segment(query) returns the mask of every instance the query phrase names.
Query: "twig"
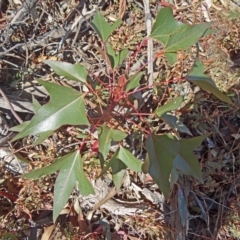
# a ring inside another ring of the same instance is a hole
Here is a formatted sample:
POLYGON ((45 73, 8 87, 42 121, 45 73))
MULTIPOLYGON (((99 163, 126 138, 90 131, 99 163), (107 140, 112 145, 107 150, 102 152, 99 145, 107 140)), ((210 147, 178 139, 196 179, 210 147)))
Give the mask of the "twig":
POLYGON ((96 210, 110 199, 117 193, 117 191, 116 187, 113 187, 103 199, 99 202, 93 206, 92 210, 96 210))
POLYGON ((18 121, 20 123, 24 122, 23 121, 15 111, 12 106, 12 105, 5 94, 0 87, 0 93, 5 101, 6 101, 9 106, 9 108, 11 112, 18 121))
MULTIPOLYGON (((153 58, 153 43, 152 39, 149 38, 148 41, 148 84, 150 87, 153 83, 153 62, 151 61, 153 58)), ((144 5, 145 17, 146 21, 147 35, 148 37, 150 35, 152 26, 152 17, 150 11, 149 4, 149 0, 143 0, 144 5)))
POLYGON ((16 44, 12 47, 8 49, 6 49, 6 50, 1 52, 0 55, 1 56, 5 55, 6 53, 10 52, 16 48, 23 46, 24 46, 24 43, 20 43, 16 44))
POLYGON ((1 138, 0 141, 0 145, 1 147, 5 145, 5 144, 13 139, 16 135, 16 133, 12 132, 11 132, 6 136, 1 138))

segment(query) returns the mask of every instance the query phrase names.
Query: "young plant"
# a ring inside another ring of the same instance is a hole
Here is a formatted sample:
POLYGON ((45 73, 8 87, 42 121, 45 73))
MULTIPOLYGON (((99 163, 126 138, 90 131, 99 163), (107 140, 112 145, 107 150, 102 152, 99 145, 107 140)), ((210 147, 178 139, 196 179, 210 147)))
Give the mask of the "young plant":
MULTIPOLYGON (((122 72, 121 64, 126 60, 128 52, 125 48, 117 54, 108 42, 108 38, 116 28, 120 26, 122 20, 119 20, 112 25, 106 22, 101 14, 97 12, 91 24, 101 39, 103 53, 106 63, 107 81, 95 75, 79 63, 74 64, 54 61, 45 61, 58 75, 63 76, 67 79, 79 82, 88 90, 81 92, 71 88, 41 80, 37 81, 44 86, 50 95, 50 101, 43 106, 35 105, 35 114, 31 121, 20 125, 11 130, 20 132, 12 141, 31 135, 39 135, 38 145, 59 128, 66 125, 77 126, 83 130, 90 129, 89 135, 83 138, 79 149, 59 158, 49 166, 34 170, 22 176, 26 178, 38 178, 59 171, 54 188, 54 197, 53 218, 54 222, 66 203, 76 183, 81 194, 86 195, 94 193, 94 189, 85 174, 83 168, 84 163, 83 157, 89 147, 86 143, 88 139, 93 139, 94 143, 90 150, 97 152, 104 174, 111 168, 113 181, 118 190, 121 186, 122 180, 127 167, 135 172, 142 171, 149 173, 167 199, 171 188, 181 174, 191 175, 202 183, 202 179, 200 165, 193 151, 203 141, 206 136, 202 136, 186 139, 179 139, 172 134, 158 134, 151 123, 150 116, 154 115, 155 119, 173 123, 177 126, 177 118, 169 113, 182 106, 184 98, 180 96, 164 105, 156 108, 152 114, 143 113, 142 108, 135 105, 136 95, 154 87, 147 84, 139 84, 145 72, 140 70, 131 76, 129 72, 132 59, 128 62, 128 67, 122 72), (146 156, 144 163, 135 157, 126 143, 134 134, 142 139, 142 148, 146 156), (114 151, 110 146, 117 146, 114 151), (97 132, 97 137, 92 133, 97 132)), ((175 21, 171 8, 165 8, 160 10, 153 26, 150 38, 160 42, 164 45, 164 49, 157 56, 165 55, 171 65, 176 62, 176 54, 178 50, 185 50, 192 46, 203 36, 207 34, 211 24, 207 23, 191 26, 175 21)), ((197 59, 186 79, 215 95, 224 102, 232 104, 231 100, 217 89, 213 81, 203 73, 203 64, 197 59)), ((148 40, 146 38, 133 55, 134 58, 148 40)))

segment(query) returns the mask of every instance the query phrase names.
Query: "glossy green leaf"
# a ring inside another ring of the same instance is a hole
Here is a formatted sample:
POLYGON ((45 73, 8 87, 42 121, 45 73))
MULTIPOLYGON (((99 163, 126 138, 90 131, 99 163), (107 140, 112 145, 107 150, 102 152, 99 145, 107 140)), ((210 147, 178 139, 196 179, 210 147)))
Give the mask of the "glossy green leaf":
POLYGON ((178 31, 173 33, 169 38, 165 47, 164 51, 167 52, 175 52, 179 50, 186 50, 197 42, 204 34, 211 25, 211 23, 203 23, 201 24, 197 24, 192 26, 184 24, 178 31))
POLYGON ((142 75, 143 77, 144 72, 142 71, 143 72, 139 72, 133 75, 129 80, 126 86, 126 91, 129 91, 139 86, 139 82, 140 82, 142 75))
MULTIPOLYGON (((38 138, 34 141, 33 146, 40 144, 47 138, 52 135, 54 131, 46 131, 48 132, 43 132, 40 134, 39 134, 38 138)), ((12 131, 21 132, 23 129, 27 127, 27 126, 30 122, 31 121, 27 121, 23 122, 23 123, 13 127, 13 128, 9 129, 12 131)), ((33 103, 34 113, 36 114, 38 110, 42 107, 37 100, 33 97, 33 103)))
POLYGON ((83 83, 86 83, 88 73, 84 66, 78 63, 74 64, 69 63, 50 60, 45 60, 44 63, 48 64, 54 71, 54 72, 60 76, 63 76, 70 80, 79 81, 83 83))
POLYGON ((30 172, 22 175, 22 177, 32 179, 36 179, 41 178, 41 177, 46 175, 55 173, 55 172, 60 170, 65 164, 68 159, 71 158, 74 153, 70 153, 62 157, 55 160, 55 162, 48 166, 41 168, 33 170, 30 172))
POLYGON ((165 52, 165 55, 168 61, 171 66, 175 64, 177 61, 177 54, 175 53, 169 52, 165 52))
POLYGON ((34 95, 32 98, 33 106, 34 114, 36 114, 38 110, 42 107, 40 103, 34 98, 34 95))
POLYGON ((84 196, 91 194, 94 194, 94 190, 91 184, 85 175, 83 169, 83 163, 79 153, 79 151, 77 151, 73 153, 73 154, 66 162, 63 168, 61 168, 60 172, 58 175, 54 188, 54 196, 53 219, 54 223, 56 219, 59 214, 65 205, 76 183, 81 194, 84 196))
POLYGON ((112 140, 116 141, 120 141, 124 139, 127 135, 127 134, 118 130, 110 128, 106 125, 102 125, 102 126, 98 128, 99 138, 99 152, 102 154, 100 155, 102 159, 101 161, 104 161, 106 158, 111 146, 111 142, 112 140))
POLYGON ((182 96, 180 96, 171 101, 158 108, 155 110, 155 114, 159 117, 160 117, 164 114, 170 111, 176 110, 177 109, 182 105, 183 101, 184 100, 182 96))
POLYGON ((113 181, 117 189, 118 190, 119 190, 122 184, 122 180, 124 176, 126 168, 128 167, 132 170, 138 172, 140 172, 142 167, 142 162, 136 158, 127 150, 121 146, 116 150, 116 152, 115 153, 107 165, 103 170, 100 176, 105 175, 109 168, 112 168, 113 181))
POLYGON ((176 157, 173 162, 173 167, 171 177, 171 186, 176 182, 180 174, 181 175, 189 175, 195 177, 198 181, 203 182, 202 176, 201 175, 201 171, 198 160, 192 150, 197 148, 201 143, 207 136, 208 135, 205 135, 201 136, 189 139, 181 140, 180 143, 180 149, 179 153, 176 157))
POLYGON ((192 135, 192 134, 188 128, 187 128, 185 124, 184 124, 175 116, 174 116, 166 113, 162 115, 161 118, 164 121, 174 130, 178 130, 179 132, 186 133, 190 135, 192 135))
POLYGON ((78 188, 81 194, 84 195, 93 194, 94 190, 91 184, 85 175, 83 169, 83 163, 79 153, 79 151, 75 151, 64 156, 58 159, 52 164, 46 167, 34 170, 28 173, 23 175, 23 177, 28 178, 32 178, 36 179, 41 177, 45 175, 55 173, 56 171, 60 171, 56 180, 54 191, 54 199, 53 214, 53 218, 54 222, 66 203, 76 183, 78 184, 78 188))
POLYGON ((155 182, 156 182, 166 198, 168 198, 170 189, 169 177, 172 169, 173 161, 176 156, 178 151, 179 151, 180 145, 178 141, 171 135, 149 135, 149 136, 146 142, 146 146, 149 157, 150 162, 149 167, 149 173, 155 182))
POLYGON ((108 57, 109 60, 112 68, 114 69, 116 64, 116 54, 114 50, 110 44, 108 43, 106 43, 106 50, 108 57))
POLYGON ((150 37, 151 37, 161 42, 165 45, 165 52, 175 52, 178 50, 184 50, 188 48, 197 42, 199 38, 203 36, 207 29, 210 27, 211 23, 207 23, 195 25, 191 26, 177 21, 174 19, 173 12, 171 8, 164 8, 159 11, 156 20, 153 26, 150 37))
POLYGON ((25 158, 20 154, 18 153, 14 153, 14 156, 17 160, 27 164, 30 164, 31 162, 32 161, 25 158))
POLYGON ((115 67, 115 68, 121 65, 126 58, 128 54, 129 50, 128 52, 128 49, 122 49, 117 55, 118 59, 117 63, 118 63, 115 67))
POLYGON ((100 175, 101 176, 102 176, 108 172, 109 168, 112 168, 112 171, 113 181, 117 189, 118 190, 119 190, 122 184, 122 180, 124 176, 126 168, 126 166, 121 160, 117 158, 118 152, 119 154, 120 147, 119 147, 114 154, 111 159, 108 163, 103 169, 103 170, 100 175))
POLYGON ((185 78, 203 89, 211 93, 221 100, 229 104, 233 105, 233 104, 230 98, 219 90, 216 86, 212 79, 204 73, 204 66, 200 60, 198 59, 196 59, 196 60, 193 67, 190 72, 185 78))
POLYGON ((168 40, 170 36, 179 30, 184 24, 175 20, 173 14, 173 12, 171 8, 163 8, 159 11, 152 29, 150 36, 151 37, 161 42, 165 45, 166 45, 168 40))
POLYGON ((85 112, 84 95, 73 89, 63 86, 58 85, 53 83, 37 80, 46 88, 50 95, 50 101, 46 105, 42 106, 30 122, 13 140, 14 141, 29 135, 36 135, 42 133, 42 132, 53 131, 66 124, 73 125, 88 125, 89 123, 85 112))
POLYGON ((171 172, 170 183, 170 190, 174 185, 175 184, 176 184, 178 180, 179 176, 178 172, 174 165, 175 161, 173 163, 173 167, 171 172))
POLYGON ((111 25, 107 22, 99 11, 97 11, 92 21, 92 25, 94 29, 98 34, 104 42, 108 39, 108 38, 113 32, 113 31, 121 25, 122 21, 119 19, 113 24, 111 25))
POLYGON ((188 171, 180 172, 183 174, 187 174, 192 176, 202 182, 201 169, 198 161, 193 151, 207 136, 202 136, 194 138, 183 140, 178 140, 170 134, 166 135, 150 135, 146 142, 146 146, 149 157, 149 173, 160 188, 166 198, 170 197, 169 196, 170 186, 169 178, 170 180, 170 174, 174 168, 176 174, 175 179, 177 176, 177 172, 182 170, 181 166, 188 166, 188 171), (184 162, 184 164, 179 165, 178 162, 184 162))
POLYGON ((126 170, 126 165, 120 160, 116 158, 112 163, 112 178, 113 182, 116 187, 117 191, 119 191, 123 182, 123 178, 125 174, 126 170))
MULTIPOLYGON (((173 166, 172 173, 176 174, 174 176, 174 178, 176 179, 171 179, 172 182, 176 183, 176 182, 178 179, 179 175, 192 175, 192 171, 191 168, 186 161, 185 161, 178 155, 177 155, 173 162, 173 166)), ((172 178, 172 176, 170 177, 172 178)))
POLYGON ((203 35, 203 37, 216 33, 217 33, 217 30, 213 29, 209 29, 205 31, 203 35))
MULTIPOLYGON (((34 141, 33 146, 40 144, 50 136, 52 135, 54 131, 46 131, 48 132, 43 132, 39 134, 38 138, 34 141)), ((10 130, 16 132, 20 132, 25 128, 27 127, 30 122, 31 121, 25 121, 27 122, 23 122, 23 123, 18 125, 11 128, 10 130)))
MULTIPOLYGON (((118 153, 120 149, 119 146, 110 160, 107 164, 103 169, 100 175, 101 176, 102 176, 107 173, 108 170, 113 167, 116 163, 117 162, 120 160, 116 158, 116 156, 118 153)), ((116 172, 118 171, 114 172, 114 173, 118 173, 116 172)), ((121 168, 120 170, 122 170, 121 168)))
MULTIPOLYGON (((164 48, 165 53, 169 52, 171 53, 175 52, 179 50, 185 50, 196 43, 205 33, 210 27, 212 23, 206 23, 193 25, 193 26, 181 23, 175 20, 173 14, 173 10, 170 8, 162 8, 159 12, 156 19, 151 32, 150 37, 159 41, 163 43, 165 47, 164 48)), ((174 55, 167 55, 168 59, 171 63, 175 62, 173 56, 174 55)))
POLYGON ((117 54, 109 43, 106 43, 106 49, 109 60, 111 64, 111 67, 114 69, 121 65, 124 60, 126 57, 128 53, 128 50, 126 49, 121 50, 118 54, 117 54))
POLYGON ((180 188, 182 187, 178 187, 178 209, 181 221, 181 225, 184 227, 186 226, 188 219, 189 215, 188 214, 187 204, 187 200, 182 189, 180 188))
POLYGON ((126 168, 127 167, 132 170, 136 172, 138 172, 142 171, 142 164, 144 163, 132 155, 132 153, 128 151, 128 150, 121 146, 116 150, 116 151, 111 159, 103 170, 101 174, 101 175, 105 174, 110 167, 112 168, 114 174, 119 171, 126 168), (123 164, 117 162, 120 160, 123 164), (120 165, 122 167, 119 167, 120 165), (118 167, 116 167, 117 165, 118 167))
POLYGON ((182 172, 185 174, 190 175, 197 179, 198 181, 203 182, 202 178, 200 165, 198 160, 193 152, 194 148, 195 150, 207 136, 208 135, 204 135, 202 136, 195 137, 193 138, 180 140, 180 148, 179 155, 178 155, 182 161, 183 162, 187 163, 191 170, 191 172, 184 172, 187 167, 183 168, 181 167, 185 165, 179 161, 180 164, 177 164, 177 168, 182 172))
POLYGON ((16 132, 21 132, 24 128, 28 127, 27 126, 30 122, 31 121, 26 121, 22 123, 11 128, 10 129, 11 131, 16 132))
MULTIPOLYGON (((34 141, 33 146, 34 146, 38 145, 42 143, 50 136, 55 132, 53 131, 46 131, 48 132, 44 132, 40 133, 36 140, 34 141)), ((33 101, 34 113, 36 114, 38 110, 42 107, 38 101, 33 97, 33 101)))
POLYGON ((121 146, 120 145, 120 149, 116 157, 122 161, 127 167, 136 172, 140 172, 142 169, 142 161, 141 161, 132 155, 133 154, 126 149, 121 146))
MULTIPOLYGON (((40 144, 47 138, 52 135, 54 131, 46 131, 48 132, 43 132, 40 134, 39 134, 38 138, 34 141, 33 146, 40 144)), ((24 128, 28 127, 27 126, 30 122, 31 121, 27 121, 23 122, 23 123, 13 127, 13 128, 9 129, 12 131, 21 132, 24 128)), ((33 105, 34 113, 36 114, 38 110, 42 107, 38 101, 33 97, 33 105)))
POLYGON ((39 134, 38 138, 34 141, 33 146, 43 143, 44 141, 54 133, 54 131, 47 131, 45 132, 41 132, 43 133, 39 134))

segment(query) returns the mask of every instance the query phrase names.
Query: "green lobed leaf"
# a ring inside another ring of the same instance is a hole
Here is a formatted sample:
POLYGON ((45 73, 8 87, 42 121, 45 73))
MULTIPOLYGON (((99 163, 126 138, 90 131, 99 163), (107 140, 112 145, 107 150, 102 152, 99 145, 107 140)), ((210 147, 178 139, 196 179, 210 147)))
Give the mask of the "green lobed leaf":
POLYGON ((164 51, 167 52, 175 52, 179 50, 185 50, 196 43, 204 34, 211 25, 211 23, 204 23, 200 24, 197 24, 192 26, 188 25, 184 25, 170 36, 165 47, 164 51))
MULTIPOLYGON (((118 147, 111 159, 103 169, 100 175, 101 176, 102 176, 107 173, 107 171, 115 165, 117 161, 118 161, 120 160, 116 158, 116 156, 118 153, 120 149, 119 147, 118 147)), ((116 173, 115 171, 114 173, 116 173)))
POLYGON ((108 172, 109 168, 112 168, 112 178, 115 185, 118 191, 119 191, 122 184, 122 181, 125 173, 126 167, 126 166, 121 160, 117 158, 118 152, 119 154, 120 147, 119 147, 114 154, 111 159, 108 163, 103 169, 103 170, 100 175, 101 176, 102 176, 108 172))
POLYGON ((88 125, 89 123, 85 112, 84 95, 73 89, 63 86, 48 82, 45 82, 41 80, 37 80, 46 88, 50 95, 50 101, 46 105, 42 106, 30 122, 12 141, 22 138, 29 135, 36 135, 45 132, 50 131, 54 131, 60 127, 67 124, 72 125, 88 125))
POLYGON ((205 135, 201 136, 189 139, 182 140, 178 141, 180 142, 180 148, 179 153, 176 157, 173 162, 173 167, 171 177, 171 186, 177 181, 179 174, 189 175, 192 176, 202 183, 203 182, 200 165, 198 160, 193 152, 193 149, 196 149, 207 136, 208 135, 205 135))
POLYGON ((34 114, 36 114, 38 110, 42 107, 40 103, 34 98, 34 97, 33 95, 32 98, 33 106, 34 114))
POLYGON ((186 133, 192 136, 191 132, 190 131, 186 126, 187 125, 183 124, 176 116, 174 116, 166 113, 162 115, 161 118, 164 121, 174 130, 178 130, 180 132, 186 133))
POLYGON ((150 37, 159 41, 165 46, 164 51, 167 58, 171 65, 176 62, 176 54, 168 54, 173 53, 179 50, 185 50, 196 43, 207 31, 210 27, 212 23, 207 23, 199 24, 191 26, 186 24, 184 24, 175 20, 173 14, 173 10, 170 8, 164 8, 159 11, 151 32, 150 37))
POLYGON ((114 70, 115 66, 116 65, 117 65, 116 53, 115 52, 111 45, 108 43, 106 43, 106 50, 111 66, 114 70))
POLYGON ((185 196, 183 191, 179 186, 178 189, 178 205, 179 213, 181 221, 181 225, 184 227, 186 226, 188 219, 189 215, 188 214, 188 210, 187 206, 188 206, 186 197, 185 196))
POLYGON ((171 183, 176 182, 179 170, 183 174, 187 174, 193 176, 202 183, 201 169, 198 160, 194 154, 193 151, 196 147, 200 145, 202 141, 206 138, 206 135, 184 140, 178 140, 170 134, 165 135, 149 135, 149 136, 146 142, 146 146, 149 158, 148 162, 149 166, 148 171, 154 180, 158 185, 166 198, 169 198, 170 184, 169 180, 170 176, 170 172, 174 174, 174 179, 171 179, 171 183))
POLYGON ((118 63, 116 67, 120 66, 126 58, 128 54, 128 49, 125 49, 121 50, 117 56, 118 56, 118 63))
POLYGON ((173 161, 176 156, 178 151, 179 151, 180 146, 179 142, 171 135, 169 134, 167 135, 149 135, 146 142, 146 147, 149 157, 150 162, 149 163, 149 173, 155 182, 156 182, 166 198, 168 198, 169 197, 170 187, 169 179, 173 164, 173 161))
MULTIPOLYGON (((177 181, 180 175, 189 175, 195 177, 195 175, 193 171, 190 166, 189 166, 187 162, 184 161, 180 155, 177 155, 173 161, 173 167, 171 172, 170 187, 174 187, 173 186, 177 181)), ((198 164, 198 169, 199 167, 199 165, 198 160, 197 162, 195 158, 194 161, 196 161, 196 164, 198 164)), ((198 171, 197 174, 199 174, 198 171)), ((200 181, 201 183, 201 178, 200 181)), ((201 172, 200 173, 201 175, 201 172)))
POLYGON ((154 24, 151 31, 150 37, 151 37, 161 42, 165 45, 166 45, 168 40, 171 35, 183 26, 183 24, 182 23, 175 20, 173 16, 173 12, 171 8, 163 8, 159 11, 154 24))
POLYGON ((77 183, 80 193, 85 196, 85 195, 94 194, 94 190, 91 184, 85 175, 83 169, 83 163, 79 153, 79 151, 75 151, 71 156, 65 163, 61 168, 57 178, 56 181, 54 188, 54 195, 53 218, 54 223, 55 221, 58 216, 65 205, 73 189, 76 184, 77 183))
POLYGON ((124 175, 125 171, 125 170, 127 167, 134 171, 139 172, 141 171, 143 163, 132 155, 129 151, 121 146, 116 150, 116 151, 111 159, 108 163, 106 167, 104 167, 103 172, 102 170, 101 176, 105 174, 107 174, 106 173, 110 167, 112 168, 113 180, 117 188, 120 188, 122 182, 121 181, 124 175))
POLYGON ((224 102, 229 103, 227 104, 233 105, 233 104, 230 98, 219 90, 216 86, 212 79, 204 73, 204 66, 202 62, 198 59, 197 58, 190 72, 185 78, 203 89, 211 93, 224 102))
POLYGON ((173 163, 173 167, 171 172, 170 183, 170 187, 171 189, 174 185, 175 184, 177 183, 179 176, 178 172, 174 164, 175 164, 175 160, 173 163))
POLYGON ((182 96, 180 96, 171 101, 158 108, 155 110, 155 114, 159 117, 160 117, 166 113, 170 111, 176 110, 177 109, 182 105, 183 101, 184 100, 182 96))
POLYGON ((99 138, 99 152, 101 153, 100 158, 100 159, 102 162, 103 163, 106 158, 111 146, 111 142, 112 140, 116 141, 120 141, 124 139, 127 135, 127 134, 118 130, 110 128, 106 125, 102 125, 102 126, 98 128, 99 138))
POLYGON ((106 43, 106 49, 109 60, 112 68, 114 69, 118 67, 118 66, 122 64, 122 63, 126 57, 128 53, 128 50, 126 49, 121 50, 118 54, 117 54, 109 43, 106 43))
POLYGON ((168 61, 171 66, 175 64, 177 61, 177 54, 175 53, 169 52, 165 52, 165 55, 168 61))
POLYGON ((24 128, 28 127, 27 126, 30 122, 31 121, 26 121, 22 123, 11 128, 10 129, 11 131, 16 132, 21 132, 24 128))
POLYGON ((32 162, 29 160, 24 158, 21 154, 18 153, 14 153, 14 157, 19 161, 26 163, 26 164, 30 164, 32 162))
MULTIPOLYGON (((40 144, 46 139, 53 134, 54 131, 46 131, 48 132, 43 132, 39 134, 38 138, 34 141, 33 146, 40 144)), ((11 131, 20 132, 25 128, 27 127, 30 122, 31 121, 26 121, 18 125, 13 127, 10 129, 11 131)))
MULTIPOLYGON (((52 135, 54 131, 48 131, 46 132, 41 132, 43 133, 39 134, 39 137, 34 141, 33 146, 40 144, 47 138, 52 135)), ((27 126, 30 122, 31 121, 27 121, 23 122, 23 123, 13 127, 13 128, 10 129, 10 130, 18 132, 21 132, 24 128, 28 127, 27 126)), ((38 101, 33 97, 33 103, 34 113, 36 114, 38 110, 42 107, 38 101)))
POLYGON ((83 83, 86 83, 88 73, 85 67, 79 63, 73 64, 65 62, 62 62, 50 60, 45 60, 44 63, 45 63, 51 67, 54 71, 54 72, 60 76, 63 76, 70 80, 79 81, 83 83))
POLYGON ((113 24, 111 25, 107 22, 99 11, 97 11, 92 21, 92 25, 94 29, 98 34, 104 42, 105 42, 115 29, 119 27, 121 25, 122 21, 119 19, 113 24))
MULTIPOLYGON (((42 132, 40 135, 39 133, 39 137, 34 141, 33 146, 40 144, 47 138, 52 135, 54 131, 48 131, 46 132, 42 132)), ((13 128, 9 129, 12 131, 21 132, 23 129, 27 127, 27 126, 30 122, 31 121, 27 121, 23 122, 23 123, 13 127, 13 128)), ((36 114, 38 110, 42 107, 38 101, 33 97, 33 103, 34 113, 36 114)))
POLYGON ((125 174, 126 170, 126 165, 120 160, 116 158, 113 162, 115 164, 112 164, 112 179, 114 183, 114 184, 116 187, 117 191, 119 191, 123 182, 123 178, 125 174))
POLYGON ((203 35, 203 37, 216 33, 217 33, 217 30, 213 29, 209 29, 205 31, 203 35))
POLYGON ((35 146, 42 143, 50 136, 55 132, 53 131, 48 131, 44 132, 41 132, 43 133, 39 134, 38 138, 34 141, 33 146, 35 146))
POLYGON ((133 75, 129 80, 126 86, 126 91, 129 91, 139 86, 139 80, 140 82, 142 75, 143 77, 144 72, 142 71, 143 72, 139 72, 133 75))
POLYGON ((141 161, 132 155, 133 154, 126 149, 121 146, 120 145, 120 149, 117 155, 115 156, 119 159, 129 168, 133 171, 138 172, 140 172, 142 169, 142 161, 141 161))
MULTIPOLYGON (((190 175, 197 179, 198 181, 203 182, 201 171, 201 168, 198 160, 193 152, 194 148, 195 150, 207 136, 208 135, 205 135, 196 137, 193 138, 180 140, 180 149, 179 153, 180 159, 186 163, 189 167, 191 172, 187 172, 184 174, 190 175)), ((187 170, 188 169, 187 167, 183 168, 184 164, 183 163, 179 161, 181 163, 177 165, 177 168, 183 172, 187 170)))
POLYGON ((55 160, 55 162, 48 166, 41 168, 33 170, 30 172, 22 175, 22 177, 32 179, 37 179, 42 177, 43 176, 50 174, 52 174, 58 171, 65 166, 66 162, 70 160, 68 159, 71 159, 75 153, 72 152, 68 154, 55 160))
POLYGON ((23 174, 22 177, 27 178, 31 178, 36 179, 49 174, 55 173, 56 171, 60 171, 56 180, 54 191, 53 221, 54 222, 66 203, 76 183, 78 184, 78 189, 82 195, 86 195, 94 193, 94 190, 91 184, 85 175, 83 169, 83 163, 79 153, 79 151, 75 151, 68 154, 58 159, 50 165, 46 167, 34 170, 26 174, 23 174))
MULTIPOLYGON (((174 178, 175 178, 174 183, 178 180, 179 175, 192 175, 192 171, 191 167, 187 164, 187 162, 182 159, 181 156, 177 155, 173 162, 173 166, 172 173, 176 174, 175 175, 174 178)), ((173 179, 171 180, 172 182, 173 180, 173 179)), ((172 176, 171 177, 172 179, 172 176)))

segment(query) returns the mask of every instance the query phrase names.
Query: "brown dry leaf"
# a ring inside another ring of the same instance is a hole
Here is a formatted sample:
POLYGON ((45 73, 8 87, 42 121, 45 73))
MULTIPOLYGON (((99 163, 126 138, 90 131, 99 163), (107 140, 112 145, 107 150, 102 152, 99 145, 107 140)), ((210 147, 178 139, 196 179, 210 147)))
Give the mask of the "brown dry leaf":
POLYGON ((79 229, 82 235, 83 233, 83 235, 86 234, 88 231, 88 225, 85 219, 84 219, 82 214, 79 214, 78 217, 78 221, 79 229))
POLYGON ((230 135, 236 139, 236 140, 240 139, 240 134, 239 133, 237 134, 232 134, 230 135))
POLYGON ((118 16, 119 18, 123 18, 124 15, 126 10, 126 0, 120 0, 119 3, 119 12, 118 16))
POLYGON ((138 240, 140 238, 132 237, 134 236, 129 236, 127 237, 131 240, 138 240))
POLYGON ((211 149, 208 149, 207 154, 207 156, 208 162, 212 162, 214 159, 211 149))
POLYGON ((227 122, 224 118, 224 123, 226 124, 229 129, 231 133, 235 134, 238 133, 238 128, 232 124, 228 121, 227 122))
POLYGON ((42 55, 40 56, 36 59, 35 60, 36 63, 40 63, 44 61, 45 60, 50 60, 59 61, 60 59, 58 57, 54 56, 44 56, 42 55))
POLYGON ((44 232, 42 236, 41 240, 49 240, 52 233, 55 227, 55 225, 52 225, 46 228, 44 228, 44 232))

